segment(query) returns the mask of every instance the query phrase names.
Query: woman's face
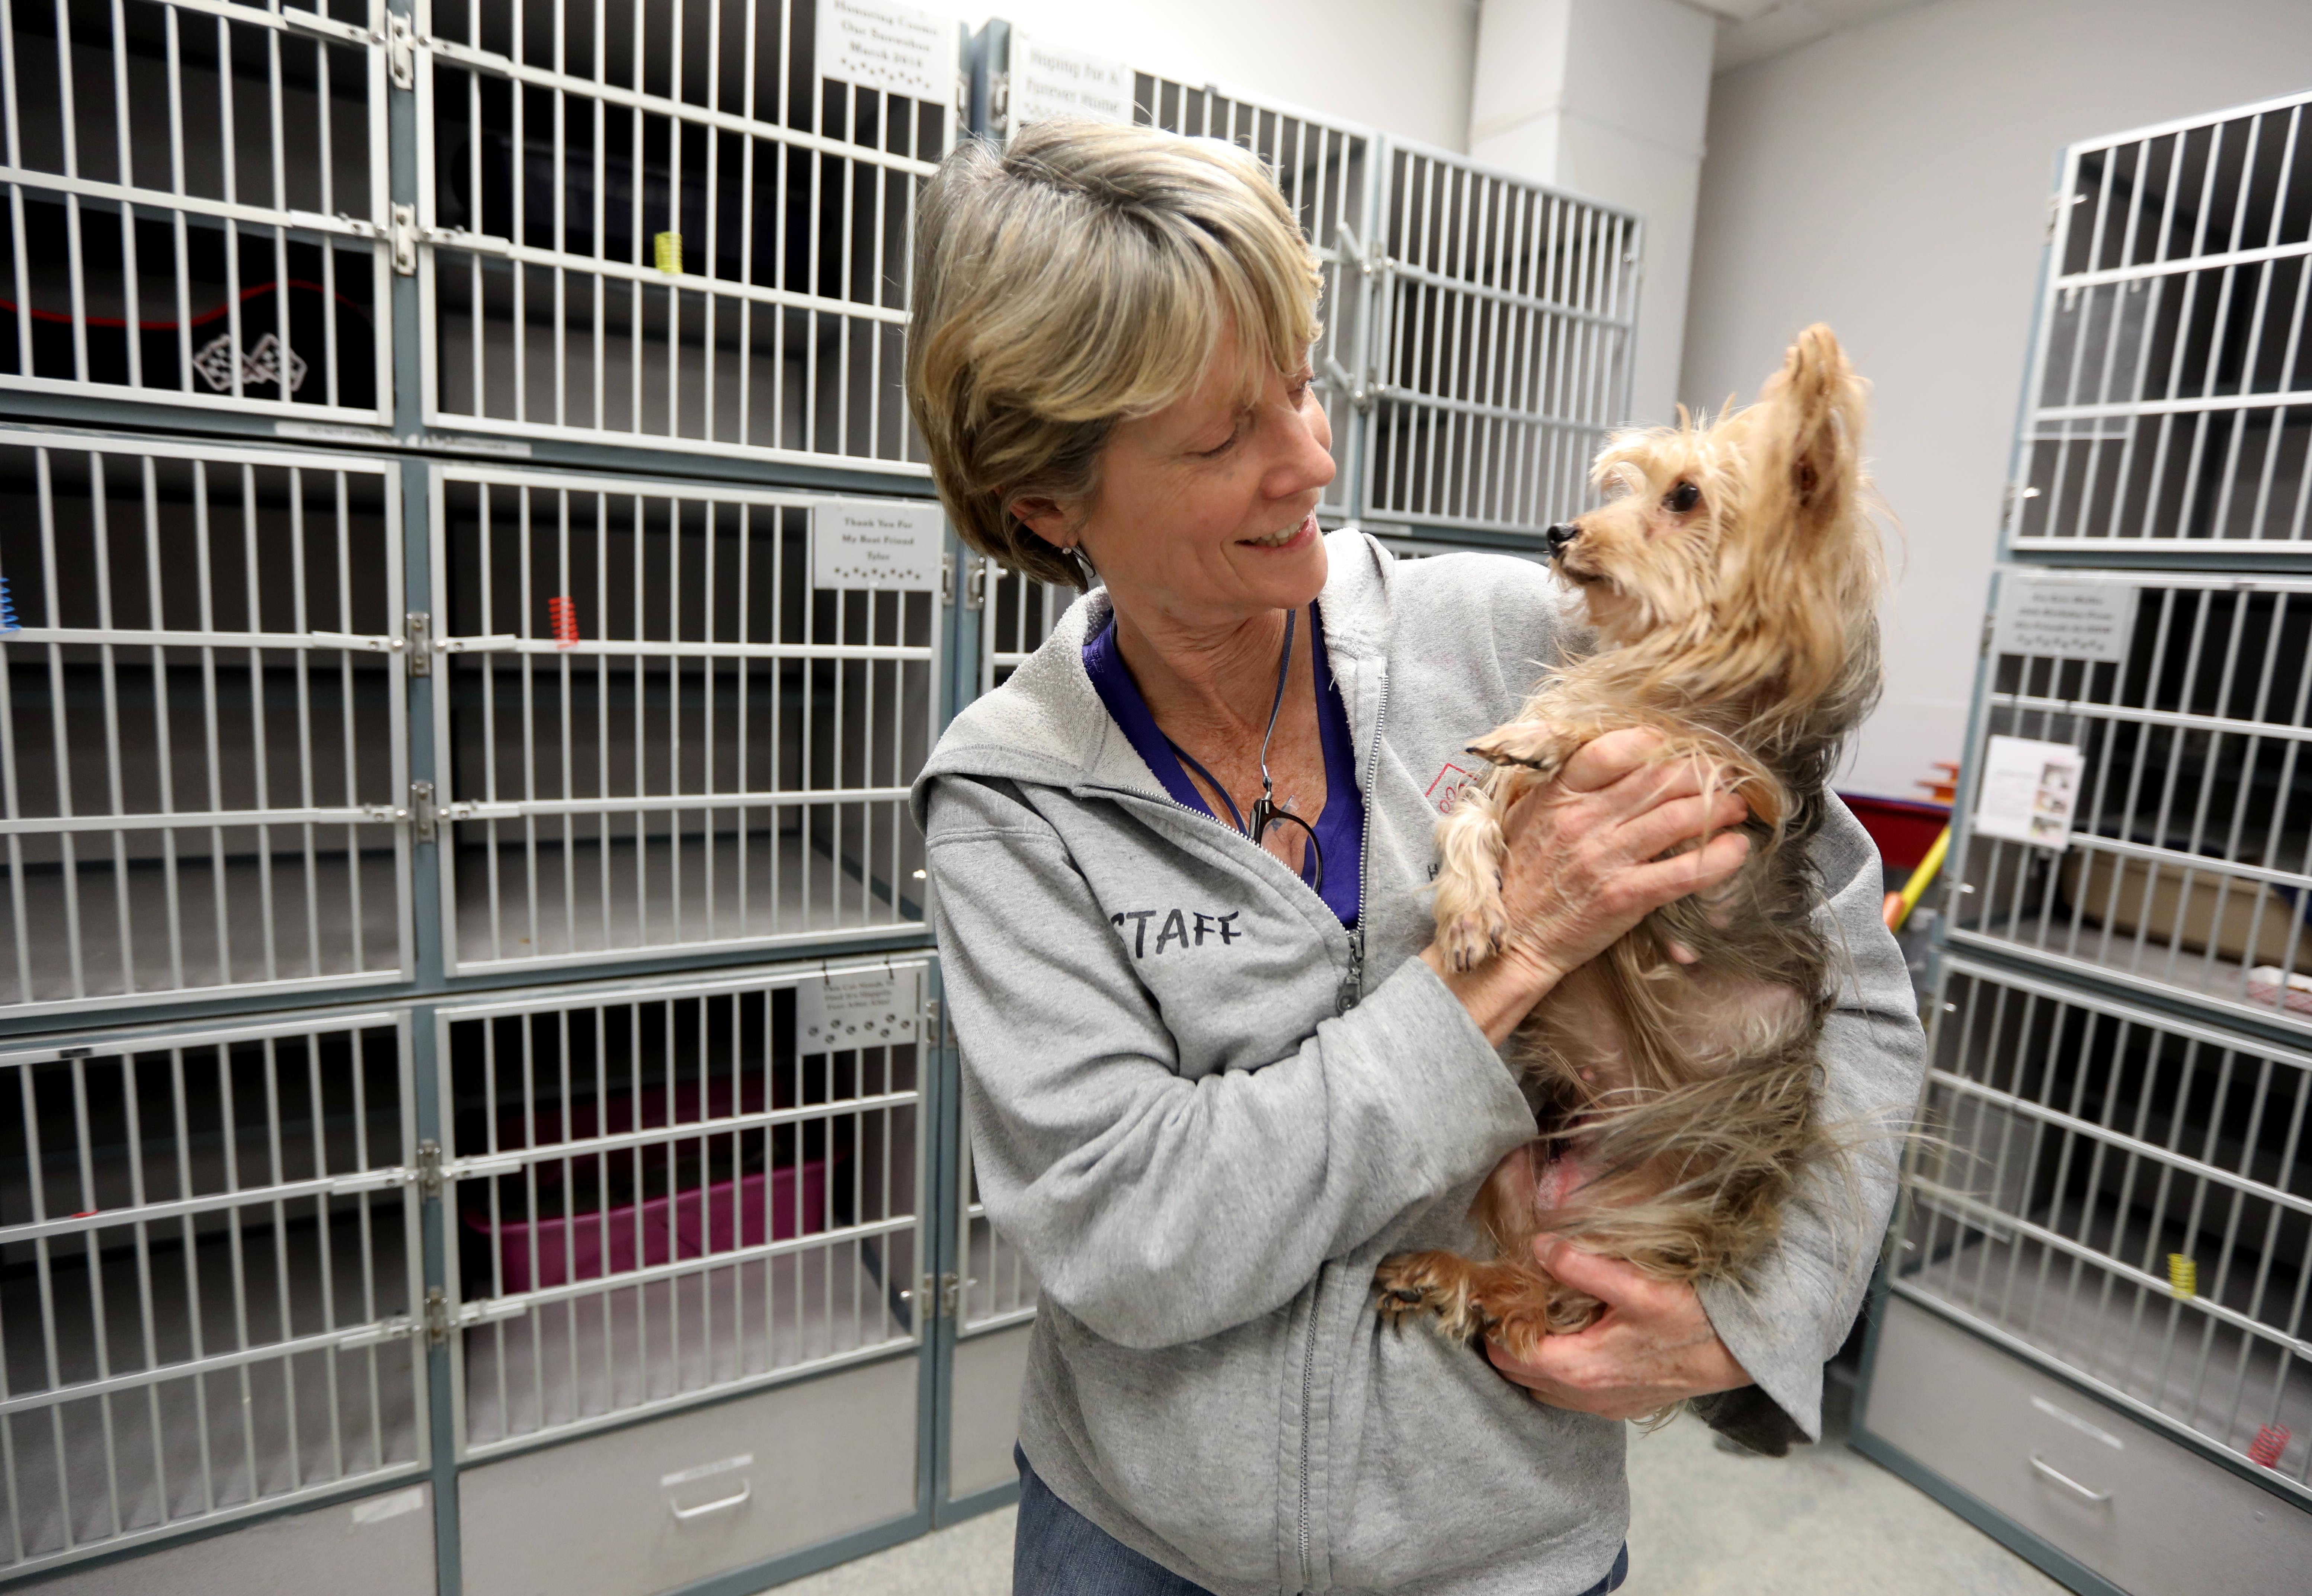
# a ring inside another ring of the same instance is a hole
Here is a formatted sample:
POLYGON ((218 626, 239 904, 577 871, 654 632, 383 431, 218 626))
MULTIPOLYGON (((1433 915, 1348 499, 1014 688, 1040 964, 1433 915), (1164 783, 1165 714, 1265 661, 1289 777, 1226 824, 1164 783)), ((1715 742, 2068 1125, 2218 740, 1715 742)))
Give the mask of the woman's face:
POLYGON ((1305 369, 1288 378, 1262 364, 1252 402, 1245 403, 1241 356, 1233 338, 1224 338, 1197 389, 1161 411, 1117 425, 1101 457, 1099 489, 1091 504, 1022 516, 1047 541, 1082 547, 1119 610, 1143 627, 1162 623, 1190 630, 1232 627, 1257 615, 1307 605, 1324 586, 1327 561, 1313 513, 1322 490, 1336 475, 1329 424, 1305 369))

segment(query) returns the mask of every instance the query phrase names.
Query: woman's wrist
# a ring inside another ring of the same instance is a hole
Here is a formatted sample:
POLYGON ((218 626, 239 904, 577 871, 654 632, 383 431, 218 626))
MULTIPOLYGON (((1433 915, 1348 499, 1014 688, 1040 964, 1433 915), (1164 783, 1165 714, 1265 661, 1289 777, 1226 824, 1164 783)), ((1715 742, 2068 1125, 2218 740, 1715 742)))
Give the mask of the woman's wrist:
POLYGON ((1502 951, 1471 971, 1455 971, 1433 942, 1419 954, 1461 1003, 1490 1042, 1499 1046, 1517 1027, 1535 1005, 1553 989, 1563 974, 1531 953, 1516 948, 1502 951))

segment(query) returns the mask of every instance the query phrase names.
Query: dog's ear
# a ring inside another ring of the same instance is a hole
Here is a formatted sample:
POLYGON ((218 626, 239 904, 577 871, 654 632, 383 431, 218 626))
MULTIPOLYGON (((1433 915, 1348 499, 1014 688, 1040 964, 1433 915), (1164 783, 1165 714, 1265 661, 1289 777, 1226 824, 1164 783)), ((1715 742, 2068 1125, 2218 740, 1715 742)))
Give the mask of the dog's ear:
POLYGON ((1867 387, 1855 374, 1830 329, 1817 323, 1802 331, 1787 353, 1784 366, 1761 389, 1762 439, 1753 490, 1769 524, 1783 524, 1800 537, 1837 527, 1852 512, 1861 484, 1859 443, 1867 404, 1867 387))

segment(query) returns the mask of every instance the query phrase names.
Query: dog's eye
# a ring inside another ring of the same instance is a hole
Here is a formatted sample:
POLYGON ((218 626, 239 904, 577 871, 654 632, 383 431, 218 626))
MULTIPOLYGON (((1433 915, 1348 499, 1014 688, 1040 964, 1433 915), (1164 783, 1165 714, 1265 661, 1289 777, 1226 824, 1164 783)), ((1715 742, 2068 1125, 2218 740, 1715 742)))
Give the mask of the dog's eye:
POLYGON ((1674 513, 1683 514, 1691 512, 1698 505, 1701 496, 1700 490, 1692 482, 1681 480, 1664 498, 1664 505, 1674 513))

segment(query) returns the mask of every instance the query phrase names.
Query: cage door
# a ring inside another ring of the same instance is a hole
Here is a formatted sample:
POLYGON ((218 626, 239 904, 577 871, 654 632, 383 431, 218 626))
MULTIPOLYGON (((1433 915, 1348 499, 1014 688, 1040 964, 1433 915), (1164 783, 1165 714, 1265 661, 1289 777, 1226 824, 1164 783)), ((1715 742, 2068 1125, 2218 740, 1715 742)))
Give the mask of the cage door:
POLYGON ((2312 1343, 2304 1338, 2308 1289, 2312 1287, 2312 1152, 2304 1140, 2312 1097, 2312 1056, 1957 958, 1945 958, 1940 978, 1922 1136, 1910 1147, 1894 1267, 1895 1288, 2235 1460, 2301 1502, 2312 1504, 2312 1343))
POLYGON ((166 1031, 0 1054, 0 1465, 6 1476, 0 1575, 12 1575, 425 1468, 427 1459, 415 1122, 405 1015, 382 1012, 166 1031))
POLYGON ((390 421, 385 105, 388 85, 383 0, 369 0, 367 26, 334 20, 330 8, 122 0, 111 6, 17 4, 0 15, 0 95, 5 101, 6 246, 0 248, 0 387, 326 420, 390 421))
POLYGON ((928 475, 905 408, 902 379, 915 198, 957 133, 954 28, 930 30, 925 69, 896 86, 815 33, 819 13, 809 0, 642 1, 618 8, 544 0, 514 9, 475 0, 424 0, 416 75, 420 147, 419 250, 426 421, 459 428, 766 460, 842 463, 900 476, 928 475))
POLYGON ((2312 358, 2308 358, 2312 258, 2312 93, 2074 145, 2066 153, 2052 219, 2052 241, 2017 452, 2021 480, 2011 486, 2004 532, 2011 551, 2312 552, 2312 358))
POLYGON ((1589 503, 1588 465, 1609 432, 1627 419, 1629 361, 1634 335, 1642 224, 1634 215, 1484 168, 1462 157, 1392 138, 1383 148, 1370 391, 1375 403, 1363 456, 1363 515, 1424 527, 1534 533, 1579 513, 1589 503))
POLYGON ((530 994, 440 1011, 447 1220, 451 1229, 460 1454, 474 1457, 729 1391, 905 1350, 919 1344, 924 1165, 922 1024, 927 955, 801 969, 754 971, 716 979, 530 994))
POLYGON ((929 502, 813 499, 794 494, 443 466, 434 477, 437 601, 445 660, 435 698, 446 790, 441 853, 446 967, 462 973, 806 942, 820 944, 925 927, 923 840, 903 806, 937 731, 944 521, 929 502), (870 538, 889 563, 870 570, 842 552, 870 538))
POLYGON ((361 459, 0 429, 0 653, 6 666, 0 736, 0 1013, 61 1013, 177 999, 315 991, 407 978, 411 971, 404 646, 398 471, 361 459))

